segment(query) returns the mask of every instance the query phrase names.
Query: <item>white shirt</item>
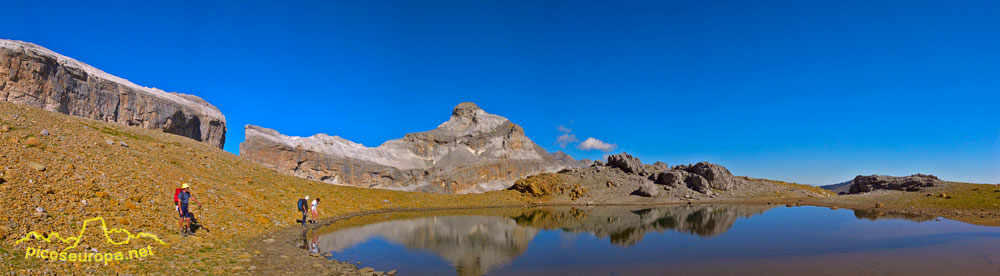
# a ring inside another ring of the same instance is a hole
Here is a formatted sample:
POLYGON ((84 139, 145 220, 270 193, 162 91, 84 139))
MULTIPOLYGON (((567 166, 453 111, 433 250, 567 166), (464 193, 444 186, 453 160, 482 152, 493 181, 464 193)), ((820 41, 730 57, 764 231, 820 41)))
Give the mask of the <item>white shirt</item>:
POLYGON ((311 210, 315 211, 318 204, 318 201, 317 200, 313 200, 311 204, 311 210))

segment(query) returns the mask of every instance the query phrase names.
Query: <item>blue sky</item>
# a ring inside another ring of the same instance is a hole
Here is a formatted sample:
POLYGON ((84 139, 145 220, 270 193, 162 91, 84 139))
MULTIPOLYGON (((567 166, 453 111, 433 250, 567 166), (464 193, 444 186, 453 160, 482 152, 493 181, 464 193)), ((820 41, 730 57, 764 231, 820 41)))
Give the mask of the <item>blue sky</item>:
POLYGON ((550 151, 563 150, 578 158, 601 159, 605 151, 579 149, 579 142, 559 147, 560 124, 581 141, 591 136, 650 162, 660 160, 672 165, 705 160, 725 165, 735 174, 823 185, 848 180, 859 174, 892 174, 933 173, 947 180, 1000 183, 1000 16, 1000 1, 366 1, 269 2, 89 1, 0 1, 5 12, 0 37, 33 42, 144 86, 199 95, 223 110, 229 125, 225 150, 236 153, 247 123, 276 129, 285 134, 307 136, 321 131, 372 146, 411 132, 428 130, 447 120, 454 105, 469 100, 520 125, 533 140, 550 151))

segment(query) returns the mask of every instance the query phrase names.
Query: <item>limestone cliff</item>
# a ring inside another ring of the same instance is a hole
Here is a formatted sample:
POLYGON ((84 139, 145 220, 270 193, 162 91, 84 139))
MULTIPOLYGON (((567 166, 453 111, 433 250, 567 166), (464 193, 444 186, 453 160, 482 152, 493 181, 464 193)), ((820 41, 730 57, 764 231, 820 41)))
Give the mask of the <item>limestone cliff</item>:
POLYGON ((25 105, 76 116, 157 130, 188 137, 220 148, 224 146, 226 127, 225 118, 218 109, 197 96, 178 93, 170 93, 154 88, 143 87, 37 45, 21 41, 0 39, 0 100, 25 105))
POLYGON ((377 147, 367 147, 336 136, 317 134, 310 137, 288 137, 273 130, 247 124, 245 142, 240 144, 240 155, 268 167, 305 178, 336 184, 366 187, 446 193, 471 193, 503 189, 512 185, 515 180, 535 173, 556 171, 564 168, 585 166, 585 162, 580 162, 562 154, 550 154, 526 137, 522 128, 503 117, 487 113, 473 103, 461 103, 454 109, 450 120, 429 131, 409 134, 400 139, 388 141, 377 147))

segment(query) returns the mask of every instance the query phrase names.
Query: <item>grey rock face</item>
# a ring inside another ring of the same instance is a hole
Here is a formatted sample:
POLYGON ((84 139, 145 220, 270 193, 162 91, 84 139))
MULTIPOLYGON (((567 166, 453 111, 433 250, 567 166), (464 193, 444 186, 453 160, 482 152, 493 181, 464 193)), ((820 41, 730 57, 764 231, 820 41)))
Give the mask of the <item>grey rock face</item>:
POLYGON ((687 171, 702 176, 708 181, 710 187, 721 190, 731 190, 734 185, 733 175, 724 167, 704 161, 684 169, 687 171))
POLYGON ((685 182, 689 188, 698 192, 708 195, 713 195, 712 191, 709 189, 710 185, 708 181, 704 178, 699 175, 695 174, 690 174, 685 180, 685 182))
POLYGON ((662 172, 657 174, 655 183, 660 184, 667 185, 675 188, 679 187, 683 187, 685 184, 685 178, 690 174, 684 171, 679 171, 671 170, 673 171, 662 172))
POLYGON ((634 194, 647 197, 653 197, 657 196, 660 191, 660 190, 657 186, 650 182, 645 182, 641 184, 640 184, 639 188, 635 191, 634 190, 634 194))
POLYGON ((848 193, 853 194, 868 192, 878 189, 892 190, 918 191, 923 187, 930 187, 942 182, 934 175, 915 174, 903 177, 898 177, 882 175, 869 175, 867 176, 859 175, 855 177, 849 189, 848 193))
POLYGON ((225 145, 226 119, 217 108, 196 96, 177 93, 170 93, 154 88, 143 87, 37 45, 16 40, 0 40, 0 100, 86 118, 158 130, 191 138, 221 148, 225 145))
POLYGON ((668 164, 658 161, 654 162, 650 167, 649 170, 652 172, 662 172, 670 170, 670 168, 668 164))
POLYGON ((623 152, 618 154, 612 155, 607 158, 607 166, 618 168, 627 173, 643 175, 646 173, 645 167, 638 158, 633 157, 627 153, 623 152))
POLYGON ((309 137, 289 137, 270 129, 250 125, 246 126, 246 141, 240 144, 240 155, 265 166, 301 177, 341 185, 441 193, 472 193, 509 188, 517 179, 542 172, 555 172, 565 168, 582 167, 588 165, 562 153, 550 154, 526 137, 522 128, 503 117, 485 112, 473 103, 462 103, 455 107, 450 120, 429 131, 407 134, 403 138, 388 141, 377 147, 369 147, 335 136, 319 134, 309 137))

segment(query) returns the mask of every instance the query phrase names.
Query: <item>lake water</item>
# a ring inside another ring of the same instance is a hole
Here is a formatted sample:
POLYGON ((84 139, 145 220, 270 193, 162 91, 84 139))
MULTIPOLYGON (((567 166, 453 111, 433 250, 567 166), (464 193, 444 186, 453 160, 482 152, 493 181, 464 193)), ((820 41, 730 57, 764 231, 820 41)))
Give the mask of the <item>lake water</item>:
POLYGON ((378 270, 399 270, 399 275, 1000 275, 1000 227, 979 226, 931 217, 887 216, 871 212, 817 207, 789 207, 769 205, 667 205, 661 206, 563 207, 507 208, 387 213, 345 219, 307 233, 305 242, 310 250, 333 253, 333 259, 362 263, 359 267, 370 266, 378 270))

